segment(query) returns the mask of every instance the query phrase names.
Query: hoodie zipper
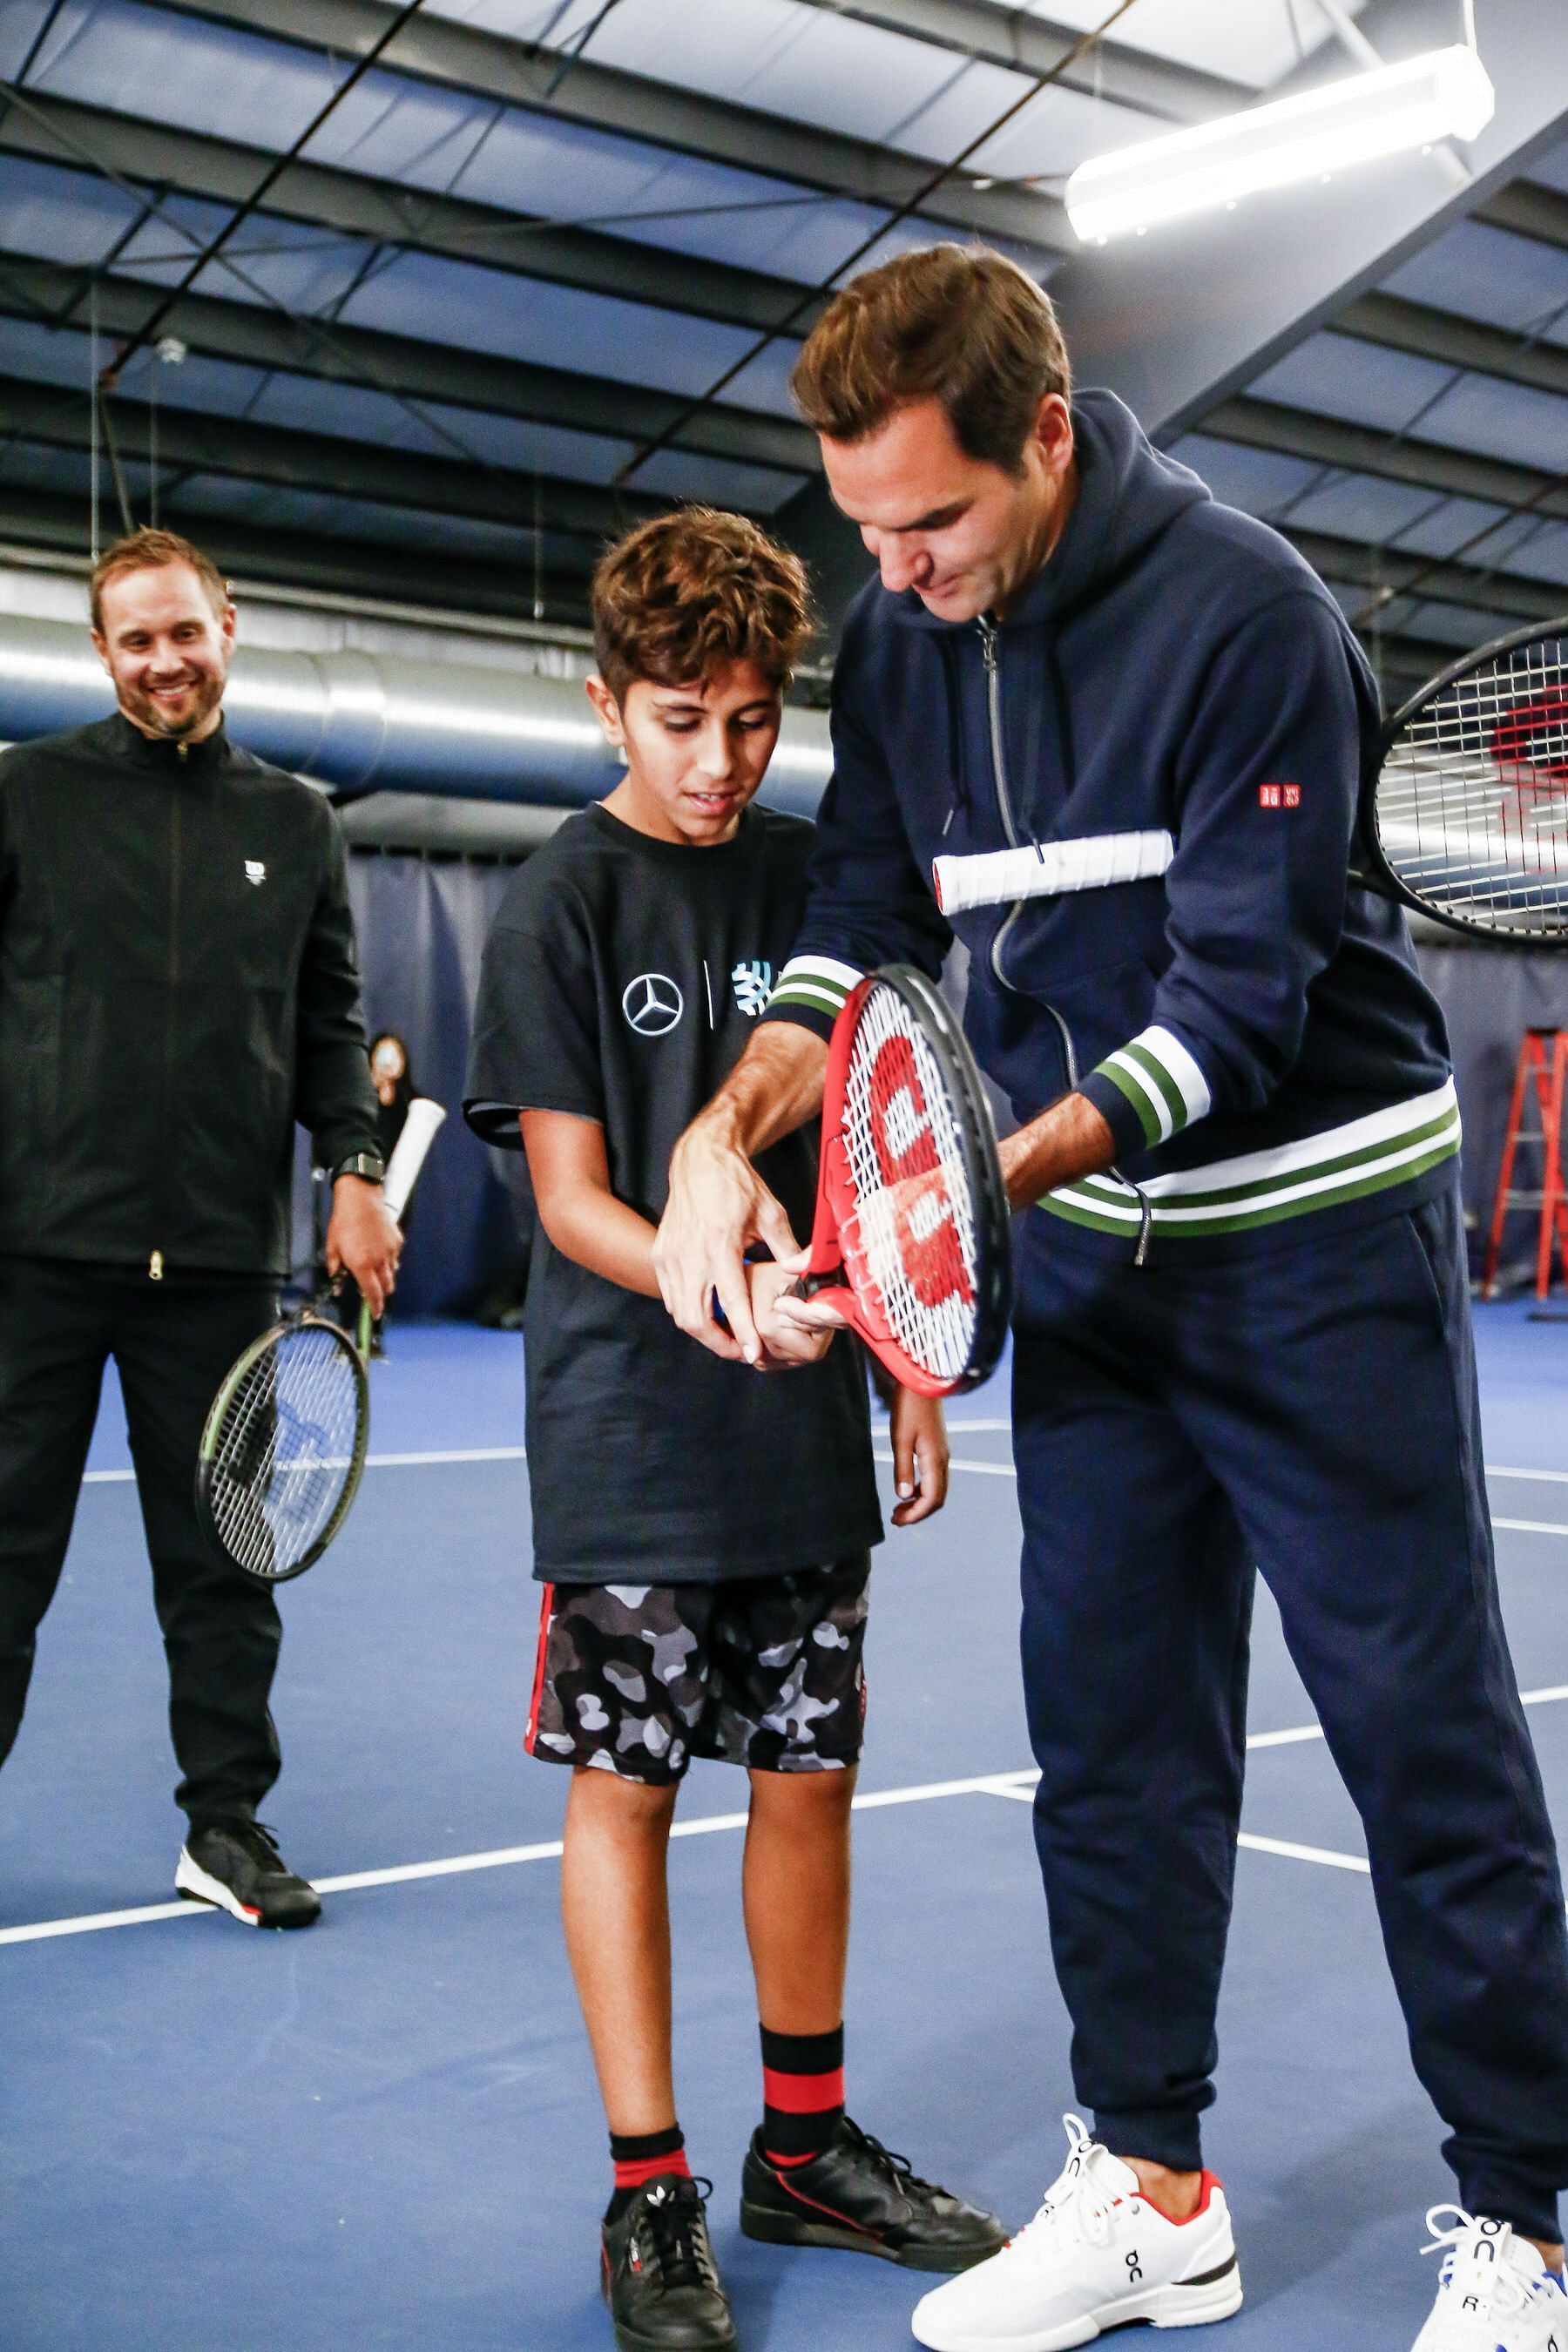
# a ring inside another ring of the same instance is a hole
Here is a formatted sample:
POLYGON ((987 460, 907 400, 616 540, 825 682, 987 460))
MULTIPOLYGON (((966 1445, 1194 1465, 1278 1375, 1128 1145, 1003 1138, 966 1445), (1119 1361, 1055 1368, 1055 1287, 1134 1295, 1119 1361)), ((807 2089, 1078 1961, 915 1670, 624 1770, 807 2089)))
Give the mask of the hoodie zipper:
MULTIPOLYGON (((989 739, 994 790, 999 815, 1010 847, 1019 845, 1006 774, 1005 741, 1002 720, 998 634, 995 624, 984 614, 977 619, 985 673, 989 739)), ((1001 986, 1015 993, 1002 966, 1002 953, 1009 933, 1021 914, 1024 901, 1015 902, 999 927, 993 942, 990 958, 994 976, 1001 986)), ((1069 1066, 1071 1061, 1071 1039, 1067 1039, 1069 1066)), ((1066 1038, 1065 1024, 1056 1016, 1066 1038)))
MULTIPOLYGON (((170 1130, 177 1055, 177 993, 181 976, 179 932, 182 892, 183 803, 179 788, 171 795, 170 813, 169 935, 168 987, 165 1013, 164 1069, 157 1223, 163 1223, 166 1204, 165 1192, 170 1154, 170 1130)), ((154 1247, 149 1255, 149 1279, 161 1282, 164 1275, 164 1255, 161 1247, 154 1247)), ((188 752, 185 742, 175 745, 183 767, 188 752)))

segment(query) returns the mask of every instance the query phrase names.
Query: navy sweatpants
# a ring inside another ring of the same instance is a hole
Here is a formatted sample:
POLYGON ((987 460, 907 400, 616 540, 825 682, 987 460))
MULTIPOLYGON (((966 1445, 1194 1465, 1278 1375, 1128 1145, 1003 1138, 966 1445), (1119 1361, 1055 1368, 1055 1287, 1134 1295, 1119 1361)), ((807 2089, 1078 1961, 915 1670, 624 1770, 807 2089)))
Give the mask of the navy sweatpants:
POLYGON ((1032 1741, 1042 1775, 1034 1815, 1057 1970, 1071 2016, 1076 2090, 1112 2149, 1186 2169, 1201 2163, 1199 2115, 1213 2100, 1216 2004, 1229 1916, 1241 1793, 1253 1565, 1278 1600, 1289 1648, 1363 1823, 1381 1924, 1419 2076, 1451 2132, 1445 2147, 1467 2209, 1554 2239, 1557 2189, 1568 2183, 1568 1938, 1552 1835, 1500 1615, 1482 1474, 1476 1380, 1458 1192, 1338 1234, 1286 1226, 1245 1257, 1195 1265, 1170 1240, 1141 1269, 1090 1250, 1041 1212, 1021 1222, 1014 1435, 1025 1528, 1023 1661, 1032 1741))

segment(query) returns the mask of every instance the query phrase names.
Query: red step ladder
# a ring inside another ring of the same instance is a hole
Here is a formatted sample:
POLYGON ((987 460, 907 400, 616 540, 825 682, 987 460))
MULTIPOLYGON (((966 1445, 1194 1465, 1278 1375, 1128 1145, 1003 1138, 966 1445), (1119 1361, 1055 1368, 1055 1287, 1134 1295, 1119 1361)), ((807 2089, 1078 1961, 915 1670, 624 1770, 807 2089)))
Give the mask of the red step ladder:
POLYGON ((1518 1058, 1489 1234, 1483 1265, 1482 1297, 1493 1296, 1505 1222, 1511 1212, 1528 1207, 1539 1210, 1536 1286, 1537 1298, 1546 1299, 1552 1285, 1554 1250, 1568 1278, 1568 1194, 1563 1176, 1563 1122, 1568 1078, 1568 1029, 1542 1025, 1525 1030, 1518 1058), (1541 1189, 1516 1189, 1513 1182, 1516 1151, 1521 1142, 1542 1152, 1541 1189), (1525 1126, 1526 1107, 1532 1091, 1540 1125, 1525 1126))

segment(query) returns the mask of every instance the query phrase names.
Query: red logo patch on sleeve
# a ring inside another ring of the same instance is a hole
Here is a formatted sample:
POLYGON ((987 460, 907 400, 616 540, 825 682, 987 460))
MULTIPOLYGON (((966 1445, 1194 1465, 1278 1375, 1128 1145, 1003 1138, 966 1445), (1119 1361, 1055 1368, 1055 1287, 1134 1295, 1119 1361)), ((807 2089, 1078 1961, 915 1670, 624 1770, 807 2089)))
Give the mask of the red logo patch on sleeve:
POLYGON ((1300 806, 1301 795, 1300 786, 1295 784, 1264 783, 1258 786, 1258 799, 1260 807, 1294 809, 1300 806))

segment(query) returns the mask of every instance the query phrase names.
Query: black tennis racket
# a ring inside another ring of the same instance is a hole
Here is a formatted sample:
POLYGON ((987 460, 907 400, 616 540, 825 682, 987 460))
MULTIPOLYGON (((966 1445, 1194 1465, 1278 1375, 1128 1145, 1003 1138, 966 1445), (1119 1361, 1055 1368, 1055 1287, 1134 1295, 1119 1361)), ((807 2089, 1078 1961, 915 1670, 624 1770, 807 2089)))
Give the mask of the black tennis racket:
POLYGON ((836 1020, 826 1071, 817 1202, 809 1266, 799 1289, 807 1296, 832 1283, 847 1286, 844 1318, 900 1383, 925 1395, 942 1396, 979 1384, 995 1369, 1008 1328, 1012 1291, 1010 1217, 987 1100, 966 1041, 939 990, 910 966, 889 966, 860 981, 836 1020))
MULTIPOLYGON (((211 1541, 234 1566, 268 1584, 298 1577, 321 1557, 340 1529, 356 1495, 368 1451, 370 1404, 366 1367, 372 1338, 371 1307, 361 1298, 353 1334, 329 1312, 339 1286, 330 1284, 306 1307, 271 1328, 244 1351, 227 1373, 209 1412, 198 1452, 196 1508, 211 1541)), ((384 1198, 395 1215, 401 1217, 431 1142, 446 1114, 441 1107, 418 1097, 413 1104, 386 1173, 384 1198)))
POLYGON ((1535 948, 1568 948, 1568 620, 1567 616, 1504 636, 1448 667, 1396 713, 1384 732, 1379 760, 1363 784, 1360 830, 1374 871, 1367 879, 1451 929, 1535 948))

